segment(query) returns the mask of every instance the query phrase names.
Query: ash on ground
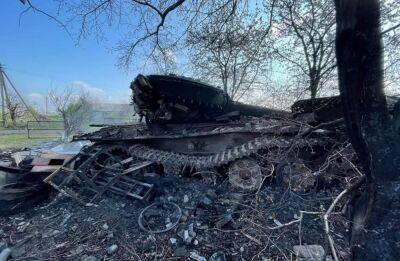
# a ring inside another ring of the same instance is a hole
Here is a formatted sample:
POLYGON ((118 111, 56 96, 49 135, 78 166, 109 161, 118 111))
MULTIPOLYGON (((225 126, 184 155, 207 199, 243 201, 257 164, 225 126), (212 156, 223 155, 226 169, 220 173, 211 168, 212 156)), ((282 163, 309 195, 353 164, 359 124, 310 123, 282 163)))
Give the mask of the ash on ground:
MULTIPOLYGON (((156 194, 152 201, 162 204, 174 203, 180 207, 182 215, 177 226, 166 232, 156 234, 145 231, 138 226, 138 219, 141 211, 151 203, 135 201, 107 193, 98 204, 83 205, 68 197, 58 194, 28 212, 0 219, 1 226, 0 237, 2 248, 11 247, 13 260, 156 260, 160 259, 203 260, 292 260, 295 254, 293 247, 297 245, 320 245, 323 251, 321 259, 312 260, 325 260, 325 255, 329 258, 330 252, 321 217, 335 198, 344 188, 345 184, 337 184, 329 189, 322 190, 312 189, 305 193, 294 192, 288 187, 267 178, 260 189, 250 192, 244 192, 231 186, 227 178, 217 177, 221 182, 215 182, 215 178, 167 176, 158 178, 156 194)), ((342 213, 346 200, 336 206, 330 218, 330 226, 336 250, 340 258, 346 260, 349 256, 349 244, 346 236, 350 221, 342 213)), ((144 213, 145 225, 148 230, 167 229, 175 220, 177 214, 157 206, 144 213)))

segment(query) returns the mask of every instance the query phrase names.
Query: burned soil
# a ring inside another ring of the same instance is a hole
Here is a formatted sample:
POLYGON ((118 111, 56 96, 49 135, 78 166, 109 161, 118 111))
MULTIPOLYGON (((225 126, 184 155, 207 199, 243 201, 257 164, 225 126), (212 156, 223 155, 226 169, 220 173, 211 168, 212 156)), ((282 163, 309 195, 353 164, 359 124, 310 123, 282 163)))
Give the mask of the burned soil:
MULTIPOLYGON (((109 194, 96 204, 81 205, 74 200, 60 194, 29 211, 22 214, 1 218, 1 240, 13 249, 12 255, 15 260, 143 260, 166 259, 193 259, 208 260, 215 252, 222 251, 228 260, 289 260, 294 256, 293 245, 321 245, 330 254, 323 225, 322 216, 343 188, 342 184, 320 191, 314 189, 304 193, 294 192, 289 188, 268 179, 260 190, 245 193, 231 186, 226 178, 220 177, 216 180, 208 177, 202 178, 168 176, 160 177, 156 195, 153 202, 174 202, 183 210, 178 226, 164 233, 153 234, 140 229, 138 222, 139 214, 147 204, 109 194)), ((341 259, 348 260, 349 250, 346 235, 349 228, 348 218, 341 212, 347 200, 343 199, 336 207, 330 218, 330 225, 337 252, 341 259)), ((147 229, 152 230, 168 227, 168 223, 172 222, 176 215, 158 206, 144 218, 156 220, 147 224, 147 229)))

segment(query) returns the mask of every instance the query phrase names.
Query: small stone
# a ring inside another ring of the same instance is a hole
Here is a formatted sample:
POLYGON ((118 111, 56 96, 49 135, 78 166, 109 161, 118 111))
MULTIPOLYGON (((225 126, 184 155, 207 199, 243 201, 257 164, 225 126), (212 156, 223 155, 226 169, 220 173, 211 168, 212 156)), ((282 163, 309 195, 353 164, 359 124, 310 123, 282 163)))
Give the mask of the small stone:
POLYGON ((106 237, 109 238, 109 239, 114 237, 114 236, 113 232, 109 232, 106 237))
POLYGON ((206 195, 212 199, 216 199, 218 197, 214 190, 212 189, 208 189, 206 193, 206 195))
POLYGON ((108 224, 106 223, 105 222, 102 226, 102 227, 104 230, 108 230, 109 228, 108 224))
POLYGON ((203 205, 208 206, 212 204, 212 200, 211 199, 207 197, 203 197, 202 201, 201 202, 203 205))
POLYGON ((233 221, 233 219, 232 215, 228 213, 229 214, 224 214, 222 218, 223 219, 218 220, 215 224, 216 227, 220 229, 232 221, 233 221))
POLYGON ((185 230, 183 236, 184 234, 183 238, 186 243, 191 243, 191 238, 189 234, 189 231, 187 230, 185 230))
POLYGON ((196 237, 197 233, 193 231, 190 231, 189 229, 189 236, 193 238, 196 237))
POLYGON ((114 254, 118 249, 118 246, 115 244, 111 245, 111 246, 107 248, 107 253, 110 255, 114 254))
POLYGON ((184 194, 183 203, 188 203, 189 202, 189 198, 186 194, 185 196, 184 194))
POLYGON ((182 222, 186 222, 188 218, 188 216, 184 215, 182 215, 181 220, 182 222))
POLYGON ((209 260, 210 261, 226 261, 226 257, 224 252, 220 251, 213 253, 209 260))
POLYGON ((196 238, 193 242, 193 244, 197 246, 199 243, 199 242, 196 238))
POLYGON ((60 231, 55 229, 55 230, 52 231, 52 236, 56 236, 60 234, 60 231))
POLYGON ((191 223, 188 228, 189 235, 192 237, 195 237, 196 236, 196 232, 194 230, 194 225, 195 224, 191 223))
POLYGON ((187 256, 188 252, 187 254, 187 249, 184 247, 180 247, 176 248, 173 255, 177 257, 183 257, 187 256))
POLYGON ((12 258, 16 259, 20 257, 21 257, 26 254, 26 248, 23 246, 19 246, 21 247, 13 247, 11 250, 11 254, 12 258))
POLYGON ((125 208, 126 204, 125 203, 121 203, 120 207, 121 205, 121 208, 125 208))
POLYGON ((80 253, 84 252, 84 247, 80 245, 77 247, 77 248, 70 251, 72 254, 77 255, 82 254, 80 253))
POLYGON ((175 238, 170 238, 171 245, 172 243, 173 245, 177 243, 177 239, 175 238))
POLYGON ((201 256, 195 252, 190 252, 190 258, 191 258, 197 261, 207 261, 207 259, 205 257, 201 256))
POLYGON ((85 256, 87 255, 83 256, 81 260, 84 261, 97 261, 97 258, 94 256, 85 256))
POLYGON ((173 223, 168 223, 167 222, 166 227, 168 230, 169 228, 173 227, 173 223))
POLYGON ((239 251, 242 252, 244 252, 244 247, 242 247, 244 246, 240 247, 239 251))
POLYGON ((331 255, 327 255, 325 259, 325 261, 334 261, 333 257, 331 255))
POLYGON ((296 245, 292 247, 294 252, 297 257, 297 260, 308 261, 323 261, 324 259, 325 253, 324 248, 320 245, 296 245))

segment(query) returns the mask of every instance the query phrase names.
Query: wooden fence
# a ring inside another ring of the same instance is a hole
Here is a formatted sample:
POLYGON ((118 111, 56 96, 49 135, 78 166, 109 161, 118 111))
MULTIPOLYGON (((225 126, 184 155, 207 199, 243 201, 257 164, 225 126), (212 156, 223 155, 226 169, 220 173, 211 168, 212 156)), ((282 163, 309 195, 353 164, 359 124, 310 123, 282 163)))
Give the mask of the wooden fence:
POLYGON ((26 126, 28 138, 31 138, 31 131, 49 131, 64 130, 64 122, 62 121, 48 121, 42 120, 44 121, 27 121, 26 126))

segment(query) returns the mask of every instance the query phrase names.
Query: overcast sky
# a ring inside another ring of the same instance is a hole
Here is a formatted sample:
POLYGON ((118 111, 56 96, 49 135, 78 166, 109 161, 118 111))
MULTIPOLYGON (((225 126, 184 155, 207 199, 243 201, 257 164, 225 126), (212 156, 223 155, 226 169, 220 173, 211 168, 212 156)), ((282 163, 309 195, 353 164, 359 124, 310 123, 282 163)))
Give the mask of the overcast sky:
MULTIPOLYGON (((49 20, 46 16, 31 12, 25 14, 20 18, 21 13, 26 7, 16 0, 0 0, 0 63, 4 65, 9 76, 14 82, 16 86, 30 102, 36 103, 39 108, 44 107, 44 97, 49 90, 56 88, 61 89, 69 85, 75 88, 83 88, 94 96, 94 98, 103 102, 122 103, 128 103, 130 99, 130 93, 129 84, 140 70, 134 68, 129 72, 116 68, 117 55, 109 50, 112 46, 113 37, 117 38, 117 31, 108 35, 109 39, 98 43, 95 39, 85 39, 78 44, 70 38, 67 33, 54 22, 49 20)), ((55 12, 53 2, 41 0, 36 2, 38 6, 50 12, 55 12)))

